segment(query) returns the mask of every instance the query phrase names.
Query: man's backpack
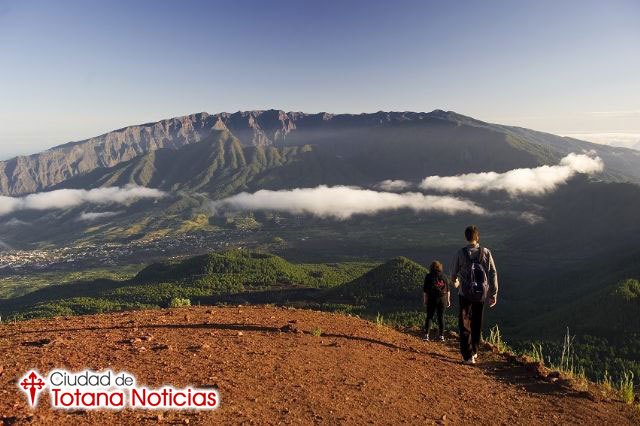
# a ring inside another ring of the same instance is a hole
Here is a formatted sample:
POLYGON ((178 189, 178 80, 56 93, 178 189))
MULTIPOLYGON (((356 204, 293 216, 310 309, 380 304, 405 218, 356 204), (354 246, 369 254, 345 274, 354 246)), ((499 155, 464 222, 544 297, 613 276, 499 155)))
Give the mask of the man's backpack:
POLYGON ((488 276, 483 261, 483 257, 486 256, 486 251, 481 247, 479 247, 477 259, 473 259, 469 248, 465 247, 463 250, 469 260, 468 269, 466 272, 466 279, 462 284, 462 292, 465 298, 473 302, 484 302, 487 298, 489 290, 488 276))

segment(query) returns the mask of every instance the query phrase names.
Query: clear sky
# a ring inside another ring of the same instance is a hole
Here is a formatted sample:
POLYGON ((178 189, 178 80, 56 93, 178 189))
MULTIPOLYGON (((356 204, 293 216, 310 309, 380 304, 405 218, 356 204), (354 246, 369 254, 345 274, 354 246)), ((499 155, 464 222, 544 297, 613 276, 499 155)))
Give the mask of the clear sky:
POLYGON ((430 1, 323 0, 201 1, 59 1, 0 0, 0 158, 38 151, 57 144, 93 136, 121 127, 201 111, 214 112, 272 108, 310 112, 371 112, 379 110, 451 110, 480 119, 565 134, 640 134, 640 0, 430 1))

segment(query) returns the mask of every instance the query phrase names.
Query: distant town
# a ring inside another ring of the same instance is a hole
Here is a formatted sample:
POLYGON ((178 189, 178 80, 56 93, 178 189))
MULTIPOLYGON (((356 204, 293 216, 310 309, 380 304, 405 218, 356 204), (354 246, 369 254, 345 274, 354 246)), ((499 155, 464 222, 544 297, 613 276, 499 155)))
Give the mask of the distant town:
POLYGON ((170 238, 164 237, 120 243, 85 244, 81 245, 57 248, 28 250, 12 250, 0 252, 0 277, 18 273, 53 270, 68 270, 129 264, 134 260, 142 263, 172 257, 187 255, 193 255, 226 248, 238 241, 240 230, 222 233, 196 234, 187 234, 170 238))

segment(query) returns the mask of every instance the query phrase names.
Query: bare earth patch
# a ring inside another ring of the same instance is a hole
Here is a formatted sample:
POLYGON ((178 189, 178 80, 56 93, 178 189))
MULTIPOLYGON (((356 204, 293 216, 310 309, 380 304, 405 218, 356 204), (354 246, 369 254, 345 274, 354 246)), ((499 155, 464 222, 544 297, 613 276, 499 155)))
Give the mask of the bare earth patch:
POLYGON ((350 424, 543 424, 640 424, 637 410, 619 402, 602 401, 535 378, 530 371, 487 352, 480 354, 481 362, 476 366, 460 365, 454 341, 449 344, 424 342, 413 336, 355 318, 329 313, 283 308, 243 306, 239 307, 196 307, 166 310, 155 310, 31 321, 0 326, 0 420, 5 424, 66 424, 215 423, 297 424, 301 423, 350 424), (17 380, 33 367, 44 373, 55 368, 127 371, 137 376, 138 384, 149 387, 172 386, 218 387, 221 398, 221 408, 212 412, 184 411, 63 411, 49 409, 48 397, 42 398, 37 409, 31 410, 24 395, 16 385, 17 380))

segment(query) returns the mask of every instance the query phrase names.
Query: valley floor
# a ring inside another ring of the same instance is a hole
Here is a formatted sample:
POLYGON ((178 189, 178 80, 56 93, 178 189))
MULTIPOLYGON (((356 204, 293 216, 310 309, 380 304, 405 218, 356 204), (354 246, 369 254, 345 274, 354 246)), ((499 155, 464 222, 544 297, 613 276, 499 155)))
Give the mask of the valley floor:
POLYGON ((488 352, 480 353, 481 363, 475 366, 464 366, 459 363, 455 342, 448 344, 424 342, 413 336, 352 317, 329 313, 283 308, 242 306, 238 307, 197 307, 27 321, 0 325, 0 420, 7 424, 64 424, 217 423, 298 424, 302 423, 349 424, 551 424, 636 424, 640 422, 640 411, 621 403, 599 400, 535 378, 524 369, 488 352), (41 398, 39 408, 31 410, 16 383, 23 374, 34 368, 44 373, 54 368, 127 371, 135 375, 140 386, 157 387, 169 384, 175 386, 218 387, 221 399, 221 407, 213 412, 173 411, 52 411, 47 398, 41 398))

